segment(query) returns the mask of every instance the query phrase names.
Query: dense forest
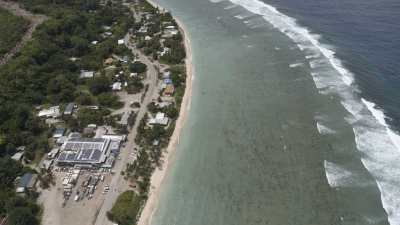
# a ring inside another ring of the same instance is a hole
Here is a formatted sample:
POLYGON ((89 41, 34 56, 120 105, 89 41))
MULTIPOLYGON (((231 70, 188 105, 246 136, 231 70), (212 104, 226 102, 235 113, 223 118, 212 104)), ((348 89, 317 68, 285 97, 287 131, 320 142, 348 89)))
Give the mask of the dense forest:
MULTIPOLYGON (((89 95, 103 93, 101 88, 105 86, 109 87, 109 80, 105 79, 101 80, 81 81, 79 75, 81 69, 97 71, 101 67, 104 60, 111 52, 118 51, 117 39, 123 37, 134 21, 119 1, 106 1, 100 5, 98 0, 14 0, 30 11, 46 15, 50 18, 37 28, 33 36, 33 40, 26 44, 18 55, 6 65, 0 67, 0 191, 0 217, 8 216, 8 224, 31 225, 39 224, 40 218, 40 209, 35 203, 36 193, 22 197, 15 195, 13 180, 28 170, 18 162, 12 160, 8 157, 16 152, 17 146, 25 146, 25 157, 29 160, 34 160, 38 153, 48 152, 49 127, 36 116, 36 107, 42 105, 61 105, 73 101, 87 101, 91 98, 82 94, 79 88, 83 82, 92 89, 89 95), (106 39, 101 39, 102 26, 112 26, 113 36, 106 39), (94 41, 99 41, 96 45, 90 44, 94 41), (80 58, 76 62, 71 58, 80 58)), ((110 101, 104 94, 101 99, 106 103, 110 101)))

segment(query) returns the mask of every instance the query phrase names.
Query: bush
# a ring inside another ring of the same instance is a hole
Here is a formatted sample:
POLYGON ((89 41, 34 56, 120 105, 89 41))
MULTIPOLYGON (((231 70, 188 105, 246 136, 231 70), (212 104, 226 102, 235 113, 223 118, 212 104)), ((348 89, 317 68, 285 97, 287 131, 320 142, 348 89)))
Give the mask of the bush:
POLYGON ((136 73, 142 73, 146 72, 147 68, 148 67, 144 64, 140 62, 137 61, 133 63, 129 66, 131 72, 136 73))
POLYGON ((110 91, 111 82, 107 77, 103 76, 100 76, 96 77, 92 80, 89 83, 89 88, 92 94, 93 93, 95 95, 110 91))
POLYGON ((30 208, 24 207, 19 207, 11 210, 10 214, 9 212, 9 217, 8 224, 11 225, 35 225, 39 224, 38 220, 37 219, 30 208))
POLYGON ((120 101, 119 102, 119 97, 111 93, 103 93, 99 95, 98 94, 97 98, 100 105, 106 107, 116 109, 123 107, 124 103, 120 101))

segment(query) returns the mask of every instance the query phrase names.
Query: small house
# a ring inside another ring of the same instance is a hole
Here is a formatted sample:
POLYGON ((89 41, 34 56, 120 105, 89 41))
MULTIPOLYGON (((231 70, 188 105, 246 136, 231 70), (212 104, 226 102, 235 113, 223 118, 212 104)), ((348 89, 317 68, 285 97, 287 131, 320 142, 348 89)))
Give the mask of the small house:
POLYGON ((114 84, 113 82, 112 89, 114 91, 121 91, 122 89, 122 83, 120 82, 115 82, 114 84))
POLYGON ((118 45, 123 45, 125 43, 124 39, 119 39, 118 41, 118 45))
POLYGON ((170 71, 166 71, 165 73, 164 71, 162 78, 165 79, 169 79, 171 74, 171 72, 170 71))
POLYGON ((167 84, 165 90, 164 88, 163 95, 166 96, 171 96, 173 95, 175 90, 173 85, 171 84, 167 84))
POLYGON ((75 104, 73 103, 68 103, 65 108, 64 113, 64 115, 68 115, 66 116, 72 115, 73 111, 75 107, 75 104))
POLYGON ((16 191, 18 193, 23 193, 26 191, 30 191, 34 190, 37 180, 38 176, 37 174, 29 173, 25 173, 20 179, 17 186, 16 191))
POLYGON ((155 117, 156 118, 153 118, 149 119, 149 124, 152 125, 162 125, 164 126, 168 125, 169 119, 169 118, 165 116, 165 113, 158 112, 155 117))
POLYGON ((42 117, 47 118, 56 118, 60 116, 60 107, 58 106, 54 106, 47 109, 44 109, 40 111, 39 110, 38 116, 44 118, 42 117))
POLYGON ((17 152, 10 158, 12 159, 16 161, 17 161, 21 162, 23 158, 24 154, 24 151, 19 151, 21 152, 17 152))

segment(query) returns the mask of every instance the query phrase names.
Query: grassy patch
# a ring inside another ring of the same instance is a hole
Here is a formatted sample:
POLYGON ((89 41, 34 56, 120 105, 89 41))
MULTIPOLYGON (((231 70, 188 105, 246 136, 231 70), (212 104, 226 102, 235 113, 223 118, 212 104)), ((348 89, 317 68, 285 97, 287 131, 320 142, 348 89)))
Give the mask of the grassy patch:
POLYGON ((133 191, 126 191, 119 196, 111 211, 107 212, 107 216, 110 220, 119 224, 120 225, 129 225, 136 224, 136 219, 140 209, 142 199, 133 191))
POLYGON ((26 20, 21 17, 16 16, 12 14, 6 10, 0 8, 0 55, 3 55, 12 49, 21 38, 28 28, 30 22, 26 20))

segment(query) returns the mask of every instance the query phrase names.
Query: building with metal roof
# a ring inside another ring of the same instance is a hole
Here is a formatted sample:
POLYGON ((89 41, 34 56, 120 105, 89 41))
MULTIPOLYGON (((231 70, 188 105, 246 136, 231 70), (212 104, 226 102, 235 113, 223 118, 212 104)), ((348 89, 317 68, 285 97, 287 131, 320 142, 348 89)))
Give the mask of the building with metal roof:
POLYGON ((110 154, 109 145, 110 147, 110 139, 98 138, 71 138, 64 143, 61 148, 61 152, 58 157, 56 161, 58 165, 72 165, 70 166, 79 165, 83 165, 95 167, 100 165, 105 162, 107 158, 110 154))

